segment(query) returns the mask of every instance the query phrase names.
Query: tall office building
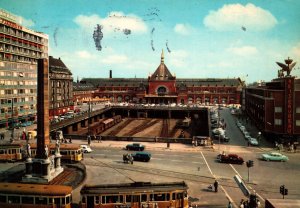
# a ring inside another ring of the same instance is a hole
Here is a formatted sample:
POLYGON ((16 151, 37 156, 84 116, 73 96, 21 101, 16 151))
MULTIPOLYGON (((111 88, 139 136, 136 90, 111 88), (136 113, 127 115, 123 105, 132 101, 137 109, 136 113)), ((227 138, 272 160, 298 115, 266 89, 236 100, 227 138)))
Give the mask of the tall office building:
POLYGON ((14 15, 4 10, 0 10, 0 127, 6 127, 9 125, 28 120, 34 120, 36 115, 37 93, 37 59, 44 58, 48 58, 48 36, 45 34, 31 30, 22 26, 17 20, 18 18, 14 15))

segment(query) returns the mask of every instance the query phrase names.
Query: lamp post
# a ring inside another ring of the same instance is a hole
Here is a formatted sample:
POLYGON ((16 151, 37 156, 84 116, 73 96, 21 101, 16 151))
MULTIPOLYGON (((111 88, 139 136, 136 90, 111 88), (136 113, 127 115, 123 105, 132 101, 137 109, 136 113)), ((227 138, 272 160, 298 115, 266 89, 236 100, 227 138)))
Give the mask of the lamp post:
POLYGON ((14 137, 14 121, 13 114, 14 102, 12 97, 11 102, 11 141, 13 141, 14 137))
POLYGON ((89 98, 88 105, 88 135, 90 135, 90 124, 91 110, 91 101, 89 98))

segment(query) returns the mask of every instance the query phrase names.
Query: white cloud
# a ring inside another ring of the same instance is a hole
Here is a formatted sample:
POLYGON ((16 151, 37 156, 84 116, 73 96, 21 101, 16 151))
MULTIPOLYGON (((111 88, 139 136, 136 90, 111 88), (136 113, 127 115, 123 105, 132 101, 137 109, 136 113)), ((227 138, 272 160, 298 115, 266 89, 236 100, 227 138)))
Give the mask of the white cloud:
POLYGON ((177 67, 181 67, 186 66, 186 57, 188 57, 188 52, 183 50, 175 50, 171 52, 169 56, 170 60, 170 64, 173 66, 177 67))
POLYGON ((292 48, 291 53, 292 57, 291 58, 293 59, 300 60, 300 41, 297 45, 292 48))
POLYGON ((217 11, 210 11, 208 15, 204 19, 204 25, 209 28, 221 31, 232 30, 243 26, 250 30, 256 30, 258 31, 271 29, 273 27, 278 23, 277 19, 267 10, 265 10, 250 3, 244 6, 240 4, 233 4, 225 5, 217 11))
POLYGON ((135 33, 142 33, 147 32, 147 27, 146 25, 141 18, 133 14, 127 14, 127 15, 121 12, 110 12, 107 17, 103 18, 102 18, 96 14, 95 14, 88 16, 82 15, 78 15, 74 20, 74 22, 80 26, 80 27, 91 30, 93 28, 98 24, 102 25, 103 26, 103 30, 105 33, 120 32, 124 33, 123 32, 124 29, 127 29, 135 33))
POLYGON ((32 21, 34 20, 28 19, 23 18, 25 17, 20 16, 16 16, 16 19, 17 23, 18 23, 23 26, 26 27, 28 27, 29 28, 34 26, 36 24, 32 21))
POLYGON ((189 35, 190 33, 189 29, 190 29, 188 25, 186 24, 176 24, 174 28, 174 31, 179 34, 182 35, 189 35))
POLYGON ((85 51, 77 51, 74 53, 78 56, 77 57, 84 59, 93 59, 94 57, 94 55, 90 53, 89 52, 84 50, 85 51))
POLYGON ((104 58, 103 59, 101 62, 107 64, 121 64, 127 62, 128 58, 127 56, 123 55, 110 55, 104 58))
POLYGON ((240 47, 231 47, 226 50, 236 55, 243 56, 251 56, 257 54, 258 52, 257 48, 252 46, 244 46, 240 47))

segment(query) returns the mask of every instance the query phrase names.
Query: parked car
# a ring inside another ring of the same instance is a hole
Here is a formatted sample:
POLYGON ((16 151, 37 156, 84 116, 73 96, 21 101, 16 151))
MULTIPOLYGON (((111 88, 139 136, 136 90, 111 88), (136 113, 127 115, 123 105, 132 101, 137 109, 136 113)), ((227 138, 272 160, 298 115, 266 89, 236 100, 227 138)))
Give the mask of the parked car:
POLYGON ((32 125, 34 123, 31 121, 27 121, 22 123, 21 124, 22 127, 26 127, 32 125))
POLYGON ((132 154, 131 154, 134 160, 134 161, 138 161, 149 162, 151 158, 151 154, 147 152, 137 152, 132 154))
POLYGON ((80 145, 81 149, 82 149, 83 153, 91 153, 93 150, 89 147, 91 146, 85 145, 80 145))
POLYGON ((220 155, 219 160, 219 162, 223 163, 238 164, 243 164, 244 162, 243 158, 238 156, 237 154, 229 154, 227 155, 220 155))
POLYGON ((249 141, 250 145, 254 146, 258 146, 258 142, 256 138, 251 137, 248 141, 249 141))
POLYGON ((126 150, 143 151, 144 151, 145 147, 145 146, 139 143, 133 143, 131 144, 126 145, 126 150))
POLYGON ((272 152, 268 153, 262 154, 262 160, 269 161, 288 161, 288 157, 280 153, 276 152, 272 152))

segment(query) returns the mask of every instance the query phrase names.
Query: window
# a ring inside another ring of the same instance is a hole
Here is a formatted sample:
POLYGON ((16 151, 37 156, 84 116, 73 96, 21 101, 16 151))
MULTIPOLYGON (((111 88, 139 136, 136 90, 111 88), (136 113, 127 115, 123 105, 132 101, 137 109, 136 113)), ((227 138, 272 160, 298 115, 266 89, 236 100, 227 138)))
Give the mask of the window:
POLYGON ((282 111, 282 107, 275 107, 275 113, 281 113, 282 111))
POLYGON ((4 195, 0 195, 0 202, 2 202, 6 203, 6 196, 4 195))
POLYGON ((296 126, 300 126, 300 120, 296 120, 296 126))
POLYGON ((20 196, 8 196, 8 203, 19 204, 20 202, 20 196))
POLYGON ((35 197, 35 204, 47 204, 47 198, 43 197, 35 197))
POLYGON ((22 199, 22 204, 34 204, 34 198, 33 197, 29 197, 23 196, 22 199))
POLYGON ((280 119, 275 119, 275 120, 274 124, 277 125, 282 125, 282 120, 280 119))
POLYGON ((300 107, 296 107, 296 113, 300 113, 300 107))

